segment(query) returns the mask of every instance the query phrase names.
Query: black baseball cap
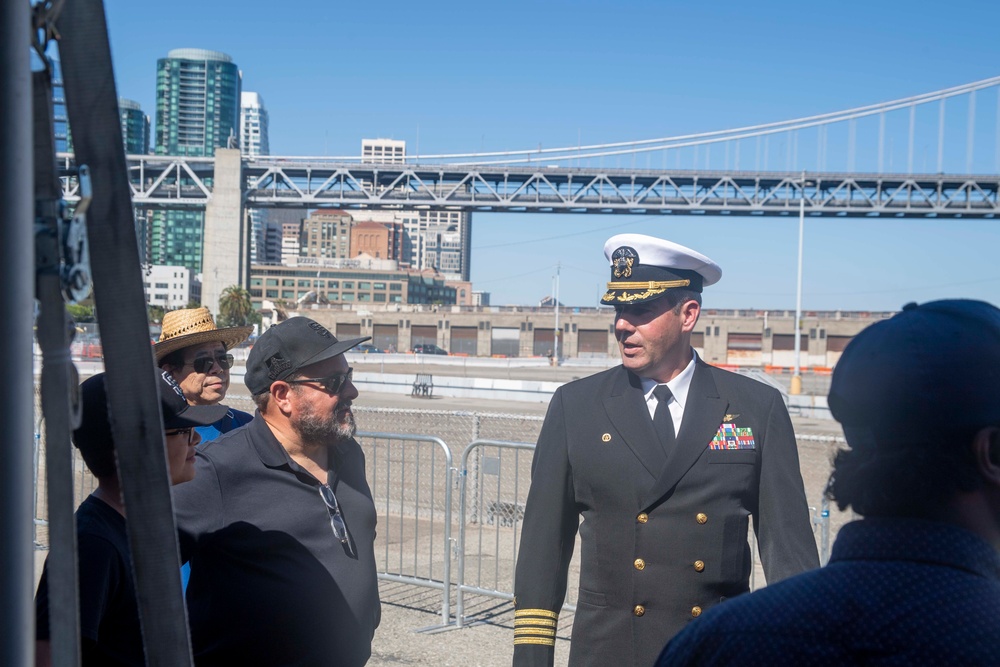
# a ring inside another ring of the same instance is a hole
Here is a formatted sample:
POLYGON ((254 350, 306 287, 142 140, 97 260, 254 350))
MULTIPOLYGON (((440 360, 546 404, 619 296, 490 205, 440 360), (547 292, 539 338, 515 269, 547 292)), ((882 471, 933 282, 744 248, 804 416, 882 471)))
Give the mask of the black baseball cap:
POLYGON ((294 317, 271 327, 260 336, 248 355, 244 381, 250 393, 254 396, 268 392, 272 383, 290 377, 303 367, 337 356, 366 341, 372 337, 360 337, 340 341, 324 327, 310 318, 294 317))
POLYGON ((847 440, 852 447, 872 443, 939 440, 952 434, 970 433, 985 426, 1000 425, 1000 309, 983 301, 954 299, 907 305, 895 316, 864 329, 849 343, 834 370, 828 399, 832 414, 843 426, 847 440))

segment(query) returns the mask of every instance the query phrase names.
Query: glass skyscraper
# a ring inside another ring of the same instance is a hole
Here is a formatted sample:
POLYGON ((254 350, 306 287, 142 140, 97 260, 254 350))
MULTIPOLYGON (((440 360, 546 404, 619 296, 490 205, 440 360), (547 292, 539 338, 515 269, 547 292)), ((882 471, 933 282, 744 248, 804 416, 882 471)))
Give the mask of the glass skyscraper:
POLYGON ((142 110, 138 102, 120 97, 118 101, 121 123, 121 127, 125 151, 127 155, 142 154, 148 154, 150 142, 150 119, 142 110))
MULTIPOLYGON (((230 57, 223 53, 199 49, 174 49, 157 62, 155 149, 156 155, 213 156, 217 147, 239 148, 241 73, 230 57)), ((168 211, 154 213, 151 244, 153 264, 185 266, 195 273, 201 273, 204 213, 200 211, 168 211)))
MULTIPOLYGON (((240 146, 242 155, 248 157, 265 156, 270 154, 269 143, 269 116, 262 97, 257 92, 243 91, 241 95, 240 122, 240 146)), ((266 231, 268 212, 260 209, 250 209, 246 212, 250 220, 250 264, 259 262, 265 257, 266 231)))

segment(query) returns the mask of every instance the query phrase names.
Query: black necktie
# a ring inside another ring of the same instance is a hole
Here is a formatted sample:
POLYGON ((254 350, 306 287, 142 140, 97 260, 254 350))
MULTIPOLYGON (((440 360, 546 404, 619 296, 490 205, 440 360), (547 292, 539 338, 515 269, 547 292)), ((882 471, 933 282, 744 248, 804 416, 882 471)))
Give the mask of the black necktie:
POLYGON ((654 426, 660 438, 664 453, 668 458, 671 453, 674 446, 675 438, 674 424, 669 410, 668 403, 672 397, 670 389, 665 385, 658 385, 653 389, 653 394, 658 400, 653 419, 654 426))

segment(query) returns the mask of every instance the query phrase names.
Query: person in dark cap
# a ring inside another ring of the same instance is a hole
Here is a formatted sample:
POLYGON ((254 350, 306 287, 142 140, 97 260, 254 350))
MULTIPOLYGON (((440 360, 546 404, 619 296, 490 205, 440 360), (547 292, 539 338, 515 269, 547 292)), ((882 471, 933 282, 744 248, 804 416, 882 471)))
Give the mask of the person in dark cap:
POLYGON ((552 665, 559 612, 564 602, 569 565, 578 528, 581 542, 581 570, 569 659, 570 665, 651 665, 667 640, 712 606, 748 591, 752 560, 747 535, 751 515, 768 583, 818 566, 792 425, 780 393, 770 386, 705 364, 691 347, 691 336, 700 315, 702 289, 720 280, 722 270, 709 258, 683 246, 645 235, 625 234, 609 238, 604 252, 611 265, 611 279, 601 303, 615 307, 615 329, 623 365, 565 385, 554 393, 535 450, 515 577, 514 666, 552 665))
POLYGON ((668 644, 657 665, 875 665, 997 665, 1000 655, 1000 426, 1000 310, 986 302, 946 299, 921 305, 910 304, 894 317, 866 328, 849 343, 833 372, 829 408, 842 425, 850 449, 837 452, 827 494, 843 510, 850 508, 864 518, 841 527, 828 566, 776 584, 707 614, 668 644))
MULTIPOLYGON (((76 510, 76 519, 82 665, 146 665, 144 653, 126 529, 126 510, 122 501, 104 381, 106 376, 102 373, 85 380, 80 387, 82 410, 80 426, 73 432, 73 441, 88 468, 99 484, 76 510)), ((189 406, 182 390, 167 372, 157 371, 163 419, 168 470, 172 484, 188 483, 194 476, 194 449, 200 440, 195 428, 218 421, 226 411, 223 406, 189 406)), ((46 561, 36 595, 36 665, 50 665, 48 575, 46 561)))
POLYGON ((247 358, 245 382, 258 408, 251 422, 197 448, 197 478, 174 494, 182 555, 191 560, 191 578, 186 592, 194 657, 198 665, 364 665, 370 656, 371 643, 380 615, 374 548, 376 511, 365 475, 365 457, 354 437, 356 427, 351 405, 358 396, 344 353, 369 337, 340 341, 316 321, 296 316, 272 327, 262 334, 247 358))

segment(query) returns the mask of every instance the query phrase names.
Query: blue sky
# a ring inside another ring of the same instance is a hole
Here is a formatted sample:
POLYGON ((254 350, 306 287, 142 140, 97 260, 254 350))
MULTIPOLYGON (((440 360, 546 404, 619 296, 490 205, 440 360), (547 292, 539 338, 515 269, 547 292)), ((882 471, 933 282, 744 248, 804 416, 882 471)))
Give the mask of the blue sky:
MULTIPOLYGON (((562 1, 345 3, 313 0, 279 4, 254 0, 173 0, 168 4, 105 0, 120 96, 136 100, 153 117, 156 60, 175 48, 204 48, 229 53, 243 72, 243 89, 260 93, 269 109, 272 155, 357 155, 362 137, 406 139, 409 153, 443 153, 565 146, 651 138, 785 120, 924 93, 1000 74, 1000 3, 994 1, 938 3, 896 1, 819 3, 785 2, 562 1)), ((594 306, 608 273, 601 249, 607 237, 620 232, 652 233, 688 245, 715 259, 724 268, 722 281, 705 292, 706 307, 794 309, 798 219, 475 214, 473 230, 472 278, 475 288, 491 292, 494 304, 532 304, 551 292, 557 264, 561 265, 560 300, 569 306, 594 306)), ((1000 221, 966 220, 811 219, 805 225, 804 309, 895 310, 907 301, 966 296, 1000 303, 1000 263, 996 261, 1000 221)), ((997 172, 997 92, 992 89, 978 98, 974 172, 997 172)), ((964 171, 966 107, 959 101, 947 111, 946 171, 964 171)), ((936 160, 936 119, 920 112, 915 168, 936 160)), ((891 146, 886 148, 898 171, 905 163, 906 120, 890 119, 891 146)), ((858 160, 873 150, 870 126, 858 126, 858 160)), ((845 170, 844 155, 831 148, 831 170, 845 170)))

